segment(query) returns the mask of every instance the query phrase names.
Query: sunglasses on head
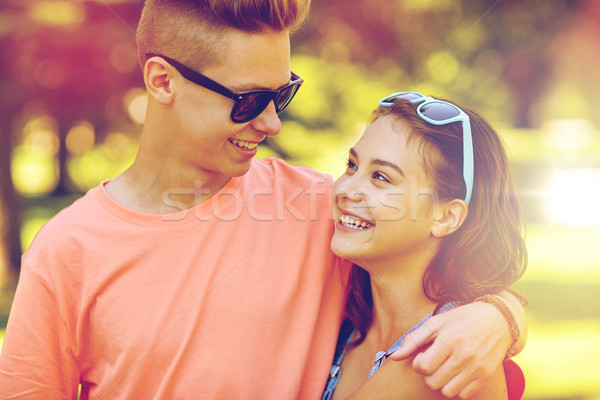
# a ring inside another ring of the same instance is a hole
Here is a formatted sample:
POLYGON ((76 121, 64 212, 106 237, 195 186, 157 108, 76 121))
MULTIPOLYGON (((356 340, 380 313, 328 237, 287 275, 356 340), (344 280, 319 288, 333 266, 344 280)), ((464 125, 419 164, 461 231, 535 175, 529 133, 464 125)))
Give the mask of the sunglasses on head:
POLYGON ((240 93, 233 92, 220 84, 194 70, 171 58, 159 54, 149 53, 145 57, 159 57, 165 60, 171 65, 186 79, 194 83, 212 91, 234 100, 234 104, 230 116, 231 120, 236 123, 245 123, 259 116, 267 107, 272 100, 275 106, 277 115, 288 106, 302 84, 304 80, 291 71, 291 82, 282 87, 277 90, 257 90, 240 93))
POLYGON ((462 110, 453 104, 414 92, 399 92, 390 95, 379 101, 380 106, 391 106, 396 99, 402 99, 410 101, 412 103, 421 103, 417 109, 417 113, 421 119, 434 125, 444 125, 456 122, 461 122, 463 131, 463 176, 466 187, 465 203, 469 204, 472 194, 474 171, 474 161, 472 139, 470 120, 467 114, 462 110))

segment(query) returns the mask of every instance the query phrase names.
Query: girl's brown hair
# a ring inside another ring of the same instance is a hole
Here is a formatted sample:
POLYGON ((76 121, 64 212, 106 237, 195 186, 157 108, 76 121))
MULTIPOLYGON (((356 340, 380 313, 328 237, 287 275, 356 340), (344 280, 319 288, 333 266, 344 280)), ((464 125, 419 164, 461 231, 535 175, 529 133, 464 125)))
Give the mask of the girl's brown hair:
MULTIPOLYGON (((470 302, 483 294, 496 293, 506 289, 521 277, 527 264, 527 253, 524 241, 524 222, 514 186, 506 154, 498 134, 481 116, 471 110, 460 107, 470 118, 474 152, 474 176, 473 191, 466 220, 458 230, 445 238, 440 251, 426 270, 423 279, 423 291, 430 300, 440 303, 456 300, 470 302)), ((423 155, 423 163, 426 174, 433 180, 440 201, 452 199, 464 199, 466 190, 462 172, 463 165, 463 130, 460 122, 437 126, 427 123, 416 114, 417 105, 405 100, 396 100, 391 107, 380 106, 372 115, 372 122, 383 117, 391 117, 410 130, 408 141, 416 144, 423 155)), ((351 273, 349 299, 346 307, 348 316, 360 333, 360 338, 364 338, 372 317, 372 302, 369 273, 355 265, 351 273)))

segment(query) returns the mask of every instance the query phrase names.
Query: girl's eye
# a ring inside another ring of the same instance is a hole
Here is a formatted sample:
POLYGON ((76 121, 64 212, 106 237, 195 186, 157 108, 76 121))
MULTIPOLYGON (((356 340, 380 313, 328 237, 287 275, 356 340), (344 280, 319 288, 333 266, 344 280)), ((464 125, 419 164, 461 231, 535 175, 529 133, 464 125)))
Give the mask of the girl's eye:
POLYGON ((350 160, 348 160, 350 159, 346 160, 346 165, 348 170, 349 169, 356 170, 357 168, 355 164, 350 160))
POLYGON ((379 172, 375 172, 372 174, 372 178, 376 180, 385 182, 389 183, 390 181, 387 177, 379 172))

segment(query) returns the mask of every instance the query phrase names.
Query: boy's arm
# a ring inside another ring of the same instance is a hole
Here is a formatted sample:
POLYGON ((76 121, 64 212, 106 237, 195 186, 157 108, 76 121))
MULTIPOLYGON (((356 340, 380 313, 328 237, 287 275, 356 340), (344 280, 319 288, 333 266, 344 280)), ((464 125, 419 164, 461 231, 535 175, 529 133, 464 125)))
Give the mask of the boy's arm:
MULTIPOLYGON (((428 387, 421 376, 411 366, 412 359, 409 358, 399 362, 387 360, 383 363, 378 371, 347 399, 352 400, 359 400, 404 399, 435 400, 442 400, 447 398, 443 392, 428 387)), ((482 388, 473 395, 469 400, 507 400, 507 389, 503 368, 501 364, 482 384, 482 388)))
MULTIPOLYGON (((482 387, 482 381, 492 375, 502 362, 513 341, 507 320, 500 310, 493 305, 480 300, 432 317, 426 323, 406 337, 400 349, 391 355, 391 359, 400 360, 405 359, 415 352, 419 352, 414 358, 412 365, 415 370, 424 376, 427 385, 434 390, 440 389, 445 396, 450 398, 458 395, 462 398, 467 398, 482 387)), ((511 350, 515 354, 522 350, 526 342, 527 322, 523 306, 516 297, 506 290, 500 294, 512 312, 519 327, 520 337, 511 350)))

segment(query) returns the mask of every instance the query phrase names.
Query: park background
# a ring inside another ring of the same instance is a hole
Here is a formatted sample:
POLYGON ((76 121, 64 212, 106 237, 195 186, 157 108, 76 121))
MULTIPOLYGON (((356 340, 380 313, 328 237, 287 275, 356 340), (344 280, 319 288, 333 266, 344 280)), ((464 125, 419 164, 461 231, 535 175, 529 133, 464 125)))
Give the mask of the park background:
MULTIPOLYGON (((292 40, 292 69, 306 80, 294 102, 282 115, 283 132, 260 148, 259 157, 278 155, 291 163, 308 165, 337 177, 342 173, 348 148, 356 141, 378 99, 394 91, 409 90, 451 98, 481 111, 498 129, 505 141, 528 226, 527 239, 530 260, 527 272, 515 288, 528 298, 529 337, 526 349, 516 358, 527 376, 526 399, 600 399, 600 206, 600 25, 600 1, 586 0, 314 0, 308 21, 292 40)), ((143 1, 90 1, 2 0, 0 7, 0 247, 0 347, 16 282, 20 256, 44 222, 90 188, 124 170, 133 161, 145 111, 144 88, 136 58, 134 31, 143 1)))

